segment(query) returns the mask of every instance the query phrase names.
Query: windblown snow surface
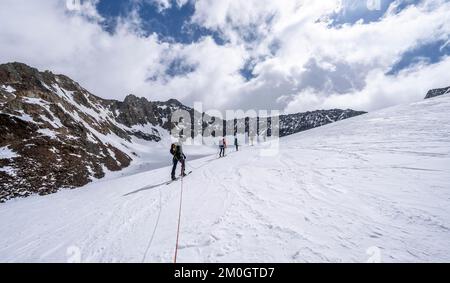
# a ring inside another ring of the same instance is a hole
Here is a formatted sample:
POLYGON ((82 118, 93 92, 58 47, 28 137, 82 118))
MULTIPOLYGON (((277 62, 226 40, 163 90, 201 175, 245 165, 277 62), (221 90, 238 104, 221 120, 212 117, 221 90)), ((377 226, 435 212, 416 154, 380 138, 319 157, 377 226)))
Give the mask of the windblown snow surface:
MULTIPOLYGON (((260 147, 248 147, 221 160, 212 155, 189 163, 194 172, 183 181, 184 186, 178 261, 183 262, 364 262, 373 260, 387 262, 449 262, 450 256, 450 97, 446 96, 410 105, 403 105, 347 120, 281 139, 279 153, 273 157, 260 156, 260 147)), ((134 175, 101 180, 77 190, 65 190, 53 195, 12 200, 0 206, 0 262, 171 262, 174 256, 181 182, 154 187, 168 179, 171 169, 167 167, 134 175)))

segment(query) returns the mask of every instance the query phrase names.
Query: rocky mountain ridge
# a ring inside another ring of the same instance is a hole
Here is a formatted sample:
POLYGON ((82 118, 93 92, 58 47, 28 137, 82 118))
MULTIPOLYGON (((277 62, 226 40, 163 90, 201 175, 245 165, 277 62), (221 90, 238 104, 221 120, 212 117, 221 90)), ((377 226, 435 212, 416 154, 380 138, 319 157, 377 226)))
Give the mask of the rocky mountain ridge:
MULTIPOLYGON (((195 110, 174 99, 163 102, 154 102, 131 95, 127 96, 124 101, 103 99, 91 93, 67 76, 54 74, 48 71, 42 72, 21 63, 0 64, 0 202, 17 197, 23 197, 33 194, 43 195, 53 193, 62 188, 76 188, 103 177, 106 171, 118 171, 129 166, 131 162, 139 157, 136 141, 147 142, 149 146, 162 140, 175 125, 171 121, 172 113, 180 109, 188 111, 193 118, 195 110)), ((351 110, 342 110, 334 109, 280 116, 280 135, 285 136, 365 113, 351 110)), ((247 131, 250 118, 235 123, 246 123, 247 131)), ((202 121, 197 121, 204 129, 209 124, 202 121)), ((216 119, 202 115, 207 121, 216 119)), ((223 121, 224 125, 231 121, 223 121)))
POLYGON ((443 88, 433 89, 428 92, 425 98, 425 99, 429 99, 435 97, 443 95, 448 94, 450 93, 450 85, 449 87, 443 88))

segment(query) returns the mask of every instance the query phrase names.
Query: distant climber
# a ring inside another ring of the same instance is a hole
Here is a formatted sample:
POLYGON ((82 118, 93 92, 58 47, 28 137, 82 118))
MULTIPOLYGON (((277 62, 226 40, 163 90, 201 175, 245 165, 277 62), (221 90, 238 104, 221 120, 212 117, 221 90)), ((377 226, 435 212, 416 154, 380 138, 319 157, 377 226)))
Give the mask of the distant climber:
POLYGON ((250 135, 249 133, 250 145, 250 146, 254 146, 254 135, 252 134, 250 135))
POLYGON ((219 141, 219 150, 220 148, 219 158, 225 156, 225 150, 227 146, 225 137, 219 141))
POLYGON ((175 175, 178 162, 182 163, 181 164, 181 176, 186 176, 185 171, 185 163, 186 157, 184 153, 183 154, 182 146, 179 144, 175 144, 175 143, 171 145, 170 153, 172 154, 173 158, 173 165, 171 175, 172 180, 176 180, 176 176, 175 175))

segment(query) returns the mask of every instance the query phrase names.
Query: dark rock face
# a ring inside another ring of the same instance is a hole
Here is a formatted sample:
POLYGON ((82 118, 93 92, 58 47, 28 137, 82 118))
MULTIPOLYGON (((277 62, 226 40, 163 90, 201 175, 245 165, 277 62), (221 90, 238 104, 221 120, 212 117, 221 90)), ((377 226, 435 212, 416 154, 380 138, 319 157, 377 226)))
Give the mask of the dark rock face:
POLYGON ((435 97, 450 93, 450 87, 445 87, 447 88, 442 88, 430 90, 427 94, 425 98, 425 99, 429 99, 435 97))
POLYGON ((346 119, 364 114, 367 112, 356 111, 348 109, 349 110, 332 109, 334 110, 320 110, 312 112, 300 113, 290 115, 286 115, 280 116, 280 136, 282 137, 290 135, 332 123, 346 119))
MULTIPOLYGON (((129 166, 132 160, 140 157, 132 148, 134 138, 152 142, 160 142, 164 131, 169 132, 176 125, 171 122, 172 114, 178 110, 188 111, 193 122, 203 126, 198 128, 203 132, 216 118, 198 113, 174 99, 164 102, 154 102, 131 95, 127 96, 124 101, 108 100, 93 95, 65 75, 56 75, 48 71, 42 72, 21 63, 0 64, 0 202, 17 197, 23 197, 33 194, 47 195, 63 188, 74 188, 83 186, 95 179, 105 177, 105 170, 117 171, 129 166), (198 121, 194 121, 194 117, 199 117, 198 121)), ((365 113, 351 110, 322 110, 311 112, 280 116, 280 135, 285 136, 365 113)), ((248 133, 250 118, 237 121, 221 121, 226 127, 228 123, 244 124, 248 133)), ((219 131, 214 131, 214 135, 219 135, 219 131)), ((266 129, 260 129, 260 134, 266 129)))
MULTIPOLYGON (((136 125, 143 125, 150 124, 155 126, 159 126, 163 129, 169 131, 172 129, 173 125, 171 122, 172 113, 177 110, 181 109, 193 113, 193 109, 182 105, 178 100, 172 99, 166 102, 153 102, 149 101, 145 98, 139 98, 134 95, 128 95, 123 102, 117 101, 111 101, 109 104, 109 109, 114 113, 116 121, 128 127, 132 127, 136 125)), ((150 133, 146 133, 136 130, 127 133, 148 141, 154 141, 158 142, 161 140, 159 131, 157 131, 150 133)))
POLYGON ((113 105, 113 110, 117 109, 120 114, 116 117, 117 121, 129 127, 138 124, 144 124, 149 123, 156 124, 157 120, 154 114, 155 105, 144 98, 139 98, 133 95, 128 95, 123 102, 116 101, 113 105))
MULTIPOLYGON (((279 121, 279 136, 283 137, 287 136, 339 121, 361 115, 366 114, 367 112, 348 110, 333 109, 331 110, 320 110, 311 112, 291 114, 289 115, 282 115, 278 117, 279 121)), ((275 117, 269 117, 265 122, 260 125, 260 118, 248 118, 231 121, 223 121, 223 131, 214 136, 222 136, 227 135, 226 129, 244 129, 247 136, 255 136, 259 135, 263 137, 272 136, 272 121, 275 117)))
POLYGON ((101 99, 89 93, 67 77, 46 72, 42 73, 23 64, 14 63, 0 66, 0 131, 0 148, 14 153, 15 157, 6 159, 0 159, 0 166, 9 169, 0 171, 0 201, 20 196, 25 196, 36 193, 42 195, 55 192, 61 188, 73 188, 85 185, 95 178, 101 178, 105 175, 103 168, 113 171, 118 171, 130 164, 131 158, 125 153, 108 143, 101 140, 103 135, 116 135, 118 139, 130 140, 131 138, 126 131, 115 125, 113 117, 101 116, 108 113, 102 105, 101 99))

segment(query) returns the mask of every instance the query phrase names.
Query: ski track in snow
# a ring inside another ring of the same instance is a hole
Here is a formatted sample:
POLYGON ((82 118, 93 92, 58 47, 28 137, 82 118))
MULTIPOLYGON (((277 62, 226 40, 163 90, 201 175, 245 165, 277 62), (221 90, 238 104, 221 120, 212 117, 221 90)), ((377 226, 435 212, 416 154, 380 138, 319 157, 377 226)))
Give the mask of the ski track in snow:
MULTIPOLYGON (((414 104, 394 107, 322 127, 282 139, 279 154, 274 157, 259 156, 259 147, 247 147, 222 159, 208 157, 190 162, 195 171, 184 180, 184 193, 179 252, 179 262, 365 262, 370 258, 366 251, 373 246, 379 248, 383 262, 409 262, 450 261, 450 106, 450 97, 441 97, 414 104)), ((76 190, 67 190, 45 197, 33 196, 26 199, 16 199, 0 205, 0 262, 64 262, 71 259, 70 247, 78 247, 83 262, 162 262, 171 262, 174 256, 180 192, 180 182, 147 189, 146 187, 165 182, 170 174, 170 167, 132 175, 99 181, 76 190)))

